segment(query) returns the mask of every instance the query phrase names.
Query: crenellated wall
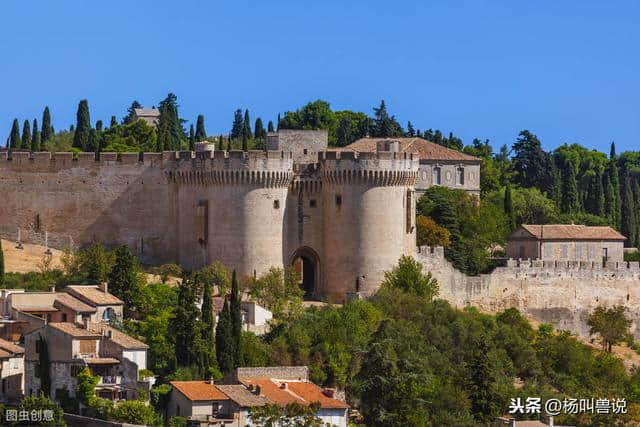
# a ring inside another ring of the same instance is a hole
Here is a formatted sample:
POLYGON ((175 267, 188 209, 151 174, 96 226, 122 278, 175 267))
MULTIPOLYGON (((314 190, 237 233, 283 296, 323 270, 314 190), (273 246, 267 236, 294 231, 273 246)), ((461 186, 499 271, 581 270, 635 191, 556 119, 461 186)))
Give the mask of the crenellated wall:
POLYGON ((610 262, 605 265, 597 262, 573 261, 508 260, 506 267, 498 267, 490 274, 471 277, 459 272, 444 257, 443 248, 420 247, 416 255, 426 271, 431 271, 440 284, 440 296, 456 307, 474 306, 487 311, 494 312, 514 307, 538 321, 551 323, 561 329, 565 329, 584 336, 588 336, 587 318, 598 305, 612 306, 621 304, 629 308, 628 315, 633 321, 632 330, 636 338, 640 338, 640 268, 639 262, 610 262))

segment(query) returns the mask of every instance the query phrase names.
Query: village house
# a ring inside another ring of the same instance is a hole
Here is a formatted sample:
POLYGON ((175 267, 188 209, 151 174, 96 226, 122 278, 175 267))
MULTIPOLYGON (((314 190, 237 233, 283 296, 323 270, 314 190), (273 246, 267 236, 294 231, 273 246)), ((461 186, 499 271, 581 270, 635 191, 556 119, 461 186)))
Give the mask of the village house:
POLYGON ((480 196, 480 175, 481 159, 443 146, 419 137, 367 138, 359 139, 343 148, 343 150, 362 152, 411 152, 419 155, 419 169, 418 178, 415 184, 415 189, 419 196, 432 186, 444 186, 455 189, 461 189, 474 196, 480 196))
POLYGON ((40 355, 45 344, 50 364, 51 396, 55 401, 64 395, 73 398, 75 394, 78 373, 87 366, 91 373, 99 377, 96 392, 98 396, 112 400, 129 399, 137 398, 140 386, 139 371, 146 368, 146 345, 102 323, 92 323, 86 320, 84 325, 72 323, 56 322, 47 323, 41 327, 26 334, 24 338, 25 346, 25 386, 27 395, 37 395, 40 388, 40 355))
POLYGON ((158 123, 159 123, 160 113, 159 109, 155 108, 135 108, 134 110, 133 121, 142 120, 148 124, 157 127, 158 123))
MULTIPOLYGON (((243 330, 255 333, 257 335, 262 335, 268 332, 269 324, 273 317, 272 312, 254 301, 249 300, 241 301, 242 321, 243 330)), ((217 323, 218 317, 223 308, 224 300, 222 296, 212 296, 212 305, 214 309, 217 323)))
POLYGON ((24 348, 6 340, 0 339, 0 403, 16 402, 22 396, 24 389, 24 348))
POLYGON ((254 425, 249 416, 251 408, 272 404, 276 404, 283 407, 291 403, 297 403, 306 407, 317 402, 320 406, 317 415, 325 424, 341 427, 347 427, 347 413, 349 406, 337 396, 334 389, 323 389, 308 380, 308 367, 298 367, 272 367, 238 368, 223 380, 221 385, 205 381, 182 381, 170 382, 173 387, 167 410, 169 416, 179 415, 189 418, 189 424, 201 427, 209 427, 225 425, 241 427, 254 425))
POLYGON ((556 224, 550 225, 535 225, 523 224, 514 231, 507 239, 507 246, 506 253, 507 257, 515 259, 539 259, 547 261, 573 261, 622 262, 624 258, 624 248, 625 237, 611 227, 603 226, 567 225, 556 224))

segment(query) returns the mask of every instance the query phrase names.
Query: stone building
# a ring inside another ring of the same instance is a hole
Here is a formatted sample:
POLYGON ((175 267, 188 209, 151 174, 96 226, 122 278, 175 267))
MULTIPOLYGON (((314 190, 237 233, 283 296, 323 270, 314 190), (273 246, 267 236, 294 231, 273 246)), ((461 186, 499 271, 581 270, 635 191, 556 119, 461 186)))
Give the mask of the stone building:
POLYGON ((625 258, 623 249, 625 237, 610 227, 577 225, 562 225, 558 224, 548 225, 533 225, 523 224, 514 231, 507 239, 507 257, 514 259, 536 259, 548 261, 580 261, 621 262, 625 258))
POLYGON ((441 185, 451 188, 464 190, 471 195, 480 197, 480 175, 481 159, 440 145, 418 137, 398 137, 396 138, 362 138, 345 147, 344 150, 363 152, 383 151, 398 152, 413 152, 419 157, 419 174, 415 184, 415 189, 418 194, 424 193, 426 189, 436 185, 441 185))
POLYGON ((139 120, 143 120, 148 124, 157 127, 158 123, 159 123, 160 113, 159 109, 153 108, 135 108, 134 111, 134 118, 133 116, 134 121, 139 120))
POLYGON ((83 246, 98 241, 107 245, 126 244, 146 263, 177 262, 188 270, 219 261, 242 275, 260 275, 272 267, 288 267, 299 259, 303 264, 303 285, 310 297, 342 300, 348 292, 370 293, 376 290, 386 271, 396 264, 401 255, 415 252, 415 186, 420 166, 417 154, 404 151, 328 151, 326 131, 283 131, 269 143, 287 151, 223 151, 144 153, 101 153, 98 159, 94 153, 0 153, 0 186, 5 189, 0 207, 0 235, 15 239, 18 234, 23 241, 42 243, 46 239, 51 247, 83 246))
POLYGON ((0 339, 0 403, 15 402, 23 395, 24 389, 24 348, 12 342, 0 339))

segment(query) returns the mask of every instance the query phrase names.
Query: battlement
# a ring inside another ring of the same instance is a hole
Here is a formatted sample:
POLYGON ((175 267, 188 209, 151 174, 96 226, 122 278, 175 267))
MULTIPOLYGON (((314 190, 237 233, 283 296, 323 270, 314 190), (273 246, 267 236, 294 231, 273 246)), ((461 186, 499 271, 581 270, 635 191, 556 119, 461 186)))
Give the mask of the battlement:
POLYGON ((640 275, 640 262, 608 262, 604 263, 599 261, 567 261, 531 259, 508 259, 505 266, 496 268, 495 273, 509 273, 529 275, 550 274, 585 275, 618 275, 622 274, 627 275, 640 275))
POLYGON ((356 184, 363 183, 385 186, 409 186, 414 185, 418 177, 419 158, 412 153, 384 152, 365 152, 361 153, 349 151, 327 151, 319 153, 319 161, 323 178, 328 184, 356 184))

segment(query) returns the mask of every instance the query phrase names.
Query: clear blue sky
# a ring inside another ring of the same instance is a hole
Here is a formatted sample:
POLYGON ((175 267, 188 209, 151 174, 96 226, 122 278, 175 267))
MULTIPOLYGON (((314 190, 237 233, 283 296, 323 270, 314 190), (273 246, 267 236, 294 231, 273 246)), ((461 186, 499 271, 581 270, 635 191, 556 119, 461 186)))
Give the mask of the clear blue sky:
POLYGON ((547 149, 568 141, 607 151, 610 140, 615 140, 619 151, 640 148, 640 2, 636 1, 338 1, 329 0, 315 1, 74 1, 59 1, 3 1, 0 5, 0 136, 3 144, 14 117, 40 120, 43 107, 49 104, 56 129, 66 128, 74 122, 78 100, 88 98, 92 121, 121 117, 134 98, 146 106, 156 105, 170 90, 178 96, 181 116, 193 121, 198 113, 204 114, 209 135, 229 132, 234 108, 250 108, 252 120, 259 116, 266 122, 278 114, 319 98, 329 101, 334 109, 349 109, 369 112, 382 98, 404 126, 410 119, 418 129, 452 130, 469 144, 473 137, 489 138, 494 146, 513 142, 521 129, 527 128, 538 135, 547 149))

